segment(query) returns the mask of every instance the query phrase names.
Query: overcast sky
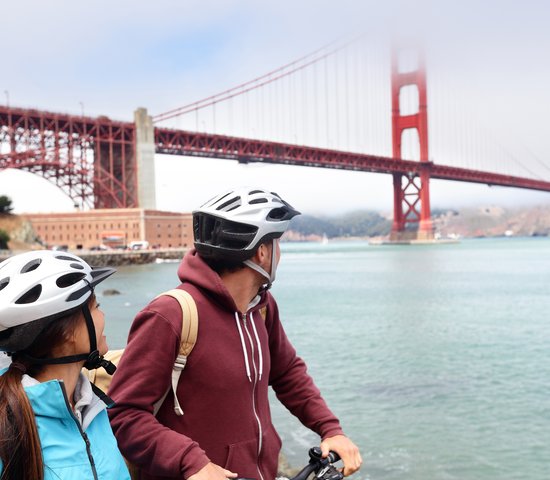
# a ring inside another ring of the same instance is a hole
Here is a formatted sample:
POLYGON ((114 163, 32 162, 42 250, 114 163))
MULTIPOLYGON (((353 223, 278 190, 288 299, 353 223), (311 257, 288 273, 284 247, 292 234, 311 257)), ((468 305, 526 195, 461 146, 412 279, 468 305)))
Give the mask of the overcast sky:
MULTIPOLYGON (((405 37, 417 36, 423 41, 428 57, 428 78, 442 78, 449 97, 457 97, 474 120, 488 126, 502 141, 521 148, 513 155, 532 155, 530 162, 550 164, 550 2, 544 1, 399 1, 316 0, 264 2, 251 1, 199 0, 141 2, 137 0, 78 2, 64 0, 41 2, 21 0, 2 4, 0 103, 76 114, 99 115, 130 121, 136 108, 145 106, 151 114, 160 113, 232 87, 296 59, 347 33, 361 31, 383 44, 397 32, 405 37)), ((343 211, 362 208, 390 211, 393 203, 391 178, 386 175, 293 167, 238 164, 226 161, 156 156, 157 207, 168 210, 191 210, 218 191, 232 185, 257 185, 278 191, 299 209, 310 213, 343 211)), ((550 203, 550 194, 440 181, 431 182, 432 207, 459 207, 468 205, 550 203)), ((70 209, 73 203, 43 179, 20 172, 0 171, 0 193, 11 195, 18 212, 70 209)))

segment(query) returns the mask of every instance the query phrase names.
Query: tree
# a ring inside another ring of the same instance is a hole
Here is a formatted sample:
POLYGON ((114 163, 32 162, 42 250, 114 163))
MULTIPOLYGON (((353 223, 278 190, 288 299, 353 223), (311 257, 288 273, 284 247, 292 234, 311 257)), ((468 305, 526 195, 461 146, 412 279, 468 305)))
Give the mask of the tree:
POLYGON ((10 213, 13 209, 12 205, 12 201, 8 196, 4 195, 0 195, 0 214, 10 213))
POLYGON ((10 242, 10 237, 8 233, 5 231, 0 229, 0 249, 4 250, 9 248, 8 245, 9 240, 10 242))

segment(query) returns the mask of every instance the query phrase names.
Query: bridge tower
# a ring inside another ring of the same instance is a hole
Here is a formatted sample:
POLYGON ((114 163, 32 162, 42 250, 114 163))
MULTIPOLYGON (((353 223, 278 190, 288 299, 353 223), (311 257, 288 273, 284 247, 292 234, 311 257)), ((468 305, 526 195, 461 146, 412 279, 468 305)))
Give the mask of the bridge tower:
POLYGON ((421 165, 420 174, 405 172, 393 174, 394 200, 394 217, 390 241, 430 240, 434 238, 431 216, 429 192, 430 166, 428 147, 427 95, 425 65, 423 57, 419 52, 415 69, 407 71, 402 71, 399 56, 402 50, 395 47, 392 52, 392 71, 391 80, 392 102, 392 132, 393 158, 402 159, 403 132, 410 129, 417 130, 419 146, 419 157, 421 165), (400 101, 402 89, 409 86, 416 86, 418 93, 418 112, 410 114, 403 114, 400 101))
POLYGON ((139 207, 145 209, 156 209, 155 170, 154 158, 155 154, 155 141, 153 121, 151 116, 149 116, 145 108, 139 108, 134 112, 135 130, 135 161, 137 169, 137 199, 139 207))

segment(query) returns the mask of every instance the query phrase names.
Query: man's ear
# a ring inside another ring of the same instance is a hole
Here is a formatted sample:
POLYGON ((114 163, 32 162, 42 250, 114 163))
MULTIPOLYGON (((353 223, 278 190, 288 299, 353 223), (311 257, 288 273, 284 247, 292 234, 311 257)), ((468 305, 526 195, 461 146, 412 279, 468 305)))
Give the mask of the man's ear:
POLYGON ((258 248, 255 253, 254 257, 253 257, 260 266, 264 265, 267 260, 269 256, 269 249, 266 243, 262 243, 258 248))

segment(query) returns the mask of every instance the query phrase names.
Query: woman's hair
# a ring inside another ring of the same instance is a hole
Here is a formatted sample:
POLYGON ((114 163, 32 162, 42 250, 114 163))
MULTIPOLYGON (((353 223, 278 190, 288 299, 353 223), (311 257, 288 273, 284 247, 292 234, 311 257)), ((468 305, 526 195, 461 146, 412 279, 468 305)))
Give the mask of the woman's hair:
MULTIPOLYGON (((44 480, 44 469, 42 452, 33 410, 21 383, 23 374, 27 373, 31 376, 37 376, 45 366, 29 364, 15 352, 12 356, 12 362, 6 372, 0 376, 0 458, 3 464, 2 480, 12 480, 23 479, 44 480)), ((34 343, 23 352, 35 358, 48 358, 67 341, 71 339, 79 323, 84 320, 80 309, 70 314, 54 321, 42 332, 34 343)), ((89 305, 96 298, 93 294, 88 301, 89 305)))

